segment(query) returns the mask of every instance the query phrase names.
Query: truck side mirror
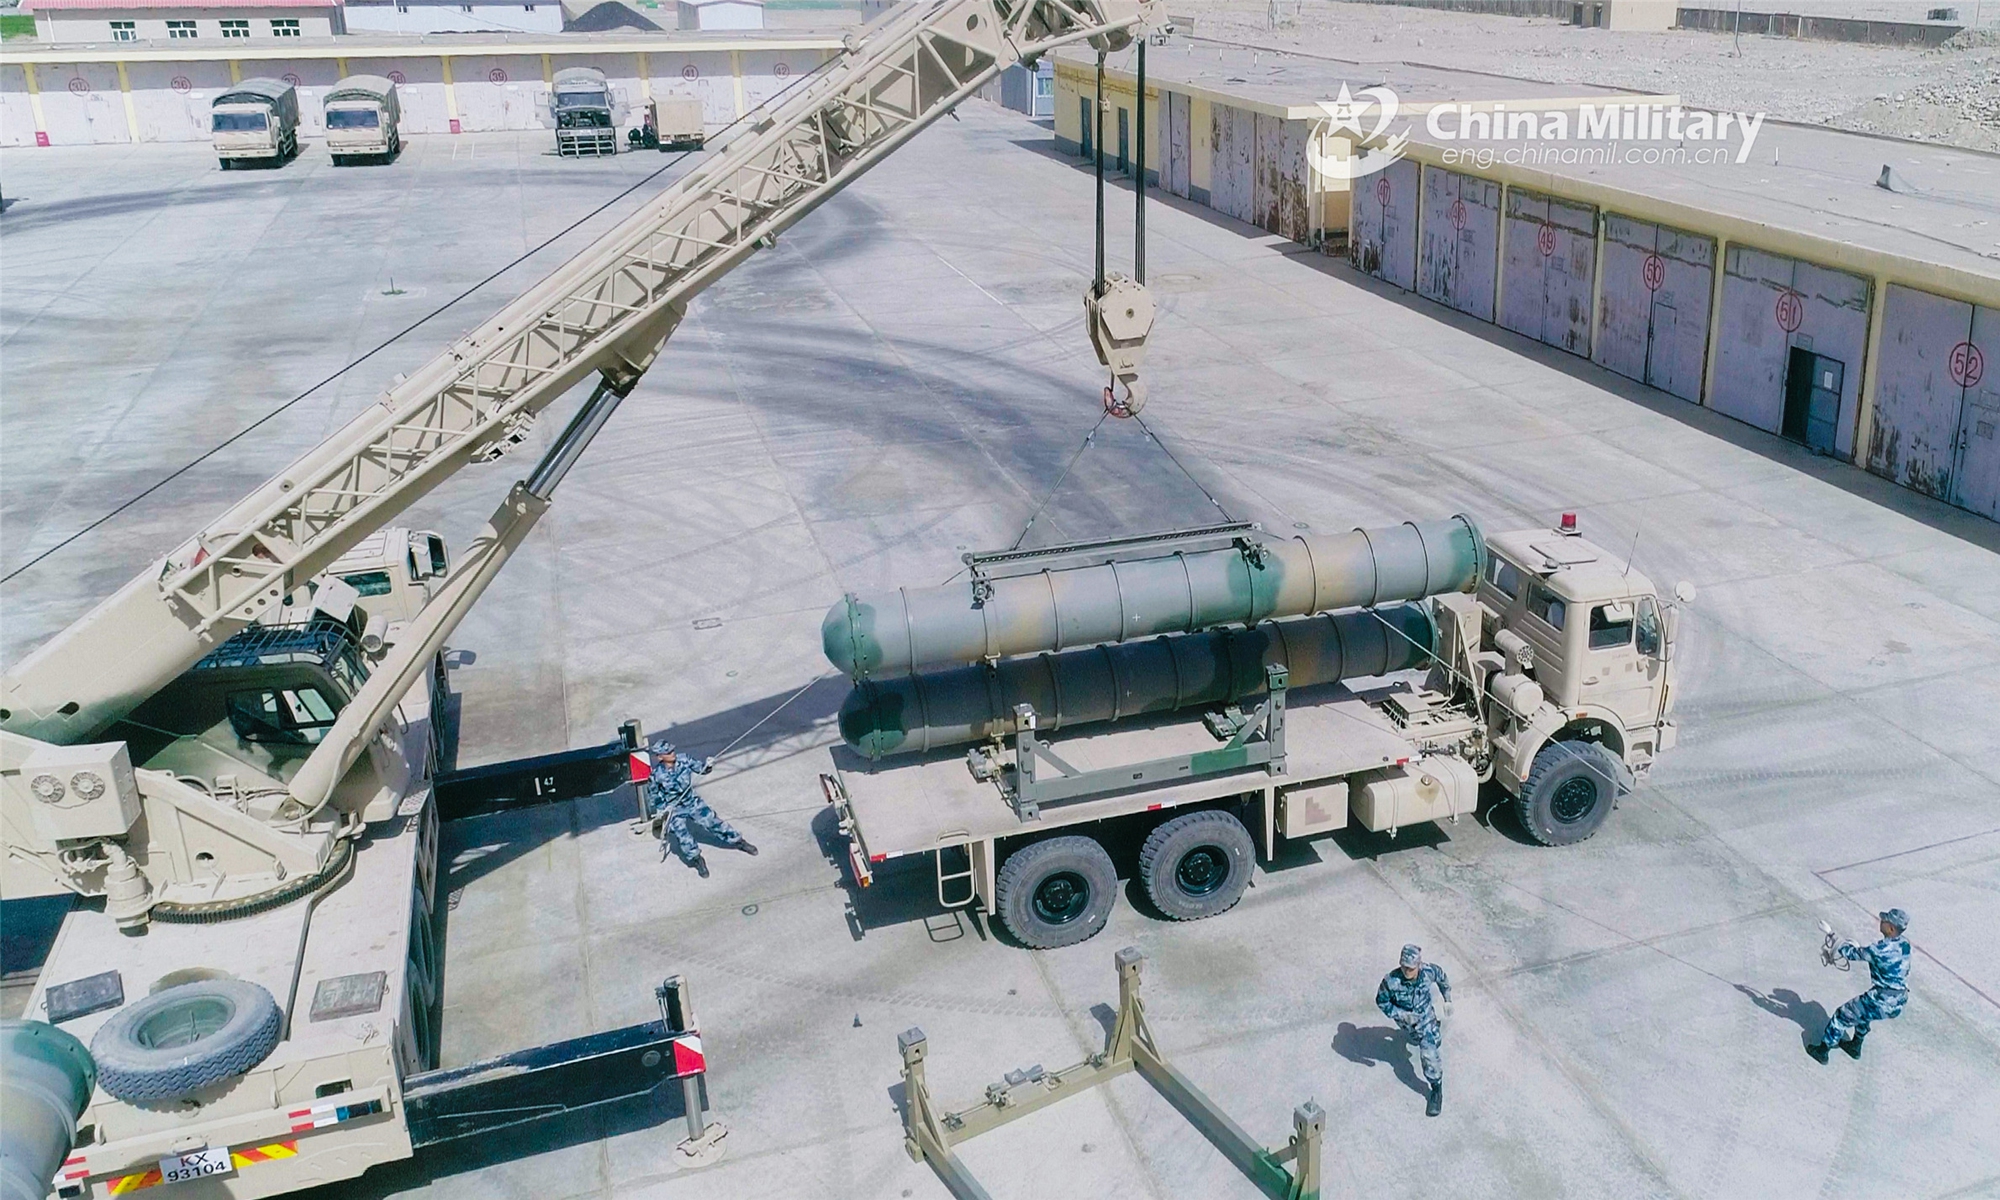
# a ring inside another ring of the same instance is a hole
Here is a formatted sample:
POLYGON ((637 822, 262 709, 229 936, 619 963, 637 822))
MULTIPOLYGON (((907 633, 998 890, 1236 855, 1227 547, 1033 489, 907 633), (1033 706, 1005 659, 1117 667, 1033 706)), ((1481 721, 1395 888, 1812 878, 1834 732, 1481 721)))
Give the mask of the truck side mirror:
POLYGON ((1676 601, 1683 604, 1691 604, 1696 598, 1696 591, 1692 584, 1684 580, 1675 585, 1674 594, 1676 601))

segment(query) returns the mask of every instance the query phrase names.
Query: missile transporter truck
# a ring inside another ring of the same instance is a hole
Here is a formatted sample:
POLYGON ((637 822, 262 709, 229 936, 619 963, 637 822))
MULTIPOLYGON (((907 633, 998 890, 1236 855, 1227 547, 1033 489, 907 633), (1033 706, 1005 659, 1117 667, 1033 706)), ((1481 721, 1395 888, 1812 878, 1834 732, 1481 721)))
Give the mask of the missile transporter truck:
POLYGON ((299 117, 296 88, 281 79, 254 78, 241 81, 218 95, 211 105, 212 139, 222 169, 227 170, 243 163, 264 163, 281 166, 297 154, 299 117))
MULTIPOLYGON (((642 1094, 704 1070, 685 990, 673 978, 655 989, 661 1019, 439 1068, 440 972, 435 940, 438 828, 477 769, 438 781, 443 645, 551 505, 559 484, 654 362, 696 296, 1007 68, 1073 43, 1120 51, 1158 21, 1152 0, 930 0, 889 10, 701 162, 491 317, 391 384, 379 399, 0 674, 0 897, 76 894, 31 996, 28 1017, 58 1029, 78 1118, 0 1123, 0 1160, 62 1164, 52 1182, 65 1197, 149 1194, 247 1199, 348 1179, 424 1146, 642 1094), (458 473, 502 460, 531 439, 543 411, 579 392, 538 460, 504 492, 485 527, 450 560, 440 538, 391 527, 401 512, 458 473)), ((573 770, 625 764, 635 727, 618 744, 536 759, 519 801, 573 770)), ((294 146, 296 104, 286 88, 250 104, 294 146)), ((594 111, 610 112, 601 73, 582 72, 594 111)), ((602 131, 607 151, 616 120, 558 125, 562 132, 602 131)), ((557 75, 557 117, 569 92, 578 72, 557 75)), ((232 110, 247 83, 218 100, 218 117, 232 110)))
POLYGON ((821 630, 828 659, 854 679, 822 789, 848 839, 851 872, 864 888, 886 859, 934 854, 939 903, 980 908, 1030 948, 1080 943, 1105 925, 1122 867, 1166 918, 1192 920, 1228 911, 1280 842, 1358 825, 1376 833, 1473 813, 1483 784, 1493 783, 1530 837, 1546 845, 1576 844, 1599 830, 1620 795, 1674 742, 1672 668, 1677 612, 1643 575, 1580 536, 1570 515, 1557 528, 1485 536, 1470 517, 1277 540, 1244 523, 1041 550, 965 555, 969 583, 842 599, 827 614, 821 630))
POLYGON ((387 161, 400 154, 399 95, 394 82, 382 76, 359 75, 342 78, 327 93, 324 100, 324 124, 328 152, 335 167, 347 165, 363 159, 387 161))

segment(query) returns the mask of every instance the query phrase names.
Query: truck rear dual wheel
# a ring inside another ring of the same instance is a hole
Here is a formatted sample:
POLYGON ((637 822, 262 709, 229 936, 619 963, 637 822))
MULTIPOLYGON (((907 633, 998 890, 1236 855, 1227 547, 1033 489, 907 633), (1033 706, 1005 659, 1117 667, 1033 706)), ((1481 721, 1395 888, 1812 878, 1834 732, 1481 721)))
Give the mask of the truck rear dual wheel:
POLYGON ((271 993, 253 982, 231 979, 210 979, 172 986, 127 1005, 98 1030, 89 1047, 98 1069, 98 1084, 117 1099, 140 1104, 173 1101, 248 1072, 268 1056, 280 1040, 282 1015, 271 993))
POLYGON ((1538 843, 1550 846, 1570 845, 1588 839, 1601 828, 1613 808, 1624 769, 1618 757, 1596 742, 1567 741, 1548 743, 1539 753, 1515 803, 1515 811, 1525 832, 1538 843))
POLYGON ((1115 899, 1117 875, 1109 856, 1097 842, 1085 836, 1065 836, 1034 843, 1013 854, 1001 867, 996 880, 995 907, 998 918, 1013 936, 1030 948, 1051 949, 1083 942, 1103 929, 1115 899))
POLYGON ((1218 915, 1235 906, 1249 884, 1255 848, 1241 821, 1227 811, 1205 810, 1181 815, 1160 824, 1145 841, 1140 858, 1140 879, 1150 900, 1167 918, 1185 921, 1218 915))

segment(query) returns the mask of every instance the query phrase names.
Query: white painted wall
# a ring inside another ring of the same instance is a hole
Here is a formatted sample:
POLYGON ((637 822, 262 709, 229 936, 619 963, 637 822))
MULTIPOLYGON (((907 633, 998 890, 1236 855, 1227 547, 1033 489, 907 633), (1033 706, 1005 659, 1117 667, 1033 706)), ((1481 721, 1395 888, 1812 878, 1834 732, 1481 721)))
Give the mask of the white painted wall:
POLYGON ((559 0, 540 0, 530 3, 428 3, 417 0, 363 3, 350 0, 345 9, 349 33, 372 32, 412 33, 517 31, 524 32, 560 32, 563 27, 563 12, 559 0))
POLYGON ((690 3, 686 0, 679 0, 677 7, 678 27, 683 30, 739 30, 764 28, 764 14, 763 5, 752 0, 703 0, 699 3, 690 3))
POLYGON ((273 18, 299 21, 299 37, 325 37, 344 32, 339 9, 330 5, 322 9, 281 8, 179 9, 155 9, 108 7, 101 9, 66 9, 35 13, 38 40, 55 44, 116 43, 112 21, 132 21, 135 39, 170 41, 167 20, 195 22, 196 37, 190 40, 206 45, 236 41, 266 43, 276 39, 271 22, 273 18), (248 20, 248 38, 223 38, 221 19, 248 20))
MULTIPOLYGON (((650 80, 641 80, 638 53, 586 53, 551 55, 551 71, 577 65, 600 68, 628 110, 628 124, 638 123, 649 84, 653 97, 692 96, 702 101, 705 122, 712 134, 737 118, 737 88, 728 51, 647 55, 650 80)), ((139 140, 207 142, 210 104, 231 81, 227 61, 128 62, 132 114, 139 140)), ((453 86, 461 132, 537 129, 548 92, 539 55, 477 55, 452 55, 453 86)), ((39 63, 35 68, 51 146, 131 141, 132 131, 113 62, 39 63)), ((384 75, 398 83, 403 113, 400 128, 405 135, 450 133, 441 58, 414 55, 389 57, 356 56, 347 60, 348 73, 384 75)), ((332 58, 259 58, 240 61, 241 75, 286 78, 299 88, 302 136, 314 140, 323 133, 324 90, 335 81, 339 67, 332 58)), ((741 51, 745 110, 771 97, 817 68, 826 52, 817 50, 741 51)), ((0 147, 35 147, 36 127, 22 65, 0 67, 0 147)))

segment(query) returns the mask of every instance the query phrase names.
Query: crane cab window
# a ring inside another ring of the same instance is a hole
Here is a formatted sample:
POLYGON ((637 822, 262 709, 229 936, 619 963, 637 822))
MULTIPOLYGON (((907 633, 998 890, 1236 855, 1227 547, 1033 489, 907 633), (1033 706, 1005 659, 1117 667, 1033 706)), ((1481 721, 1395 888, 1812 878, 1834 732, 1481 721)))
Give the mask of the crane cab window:
POLYGON ((308 687, 251 690, 230 693, 226 698, 226 708, 231 725, 238 737, 249 742, 316 746, 337 718, 337 713, 317 687, 308 687))
POLYGON ((1527 605, 1529 613, 1542 621, 1553 629, 1560 631, 1564 628, 1566 616, 1566 603, 1545 587, 1537 586, 1531 590, 1527 605))
POLYGON ((434 576, 446 576, 449 571, 449 560, 443 538, 433 534, 424 535, 430 567, 430 573, 434 576))
POLYGON ((1594 606, 1591 610, 1588 637, 1589 648, 1593 650, 1615 649, 1629 646, 1633 640, 1635 608, 1631 602, 1614 602, 1594 606))
POLYGON ((369 597, 387 595, 393 590, 393 583, 389 571, 371 571, 342 576, 343 581, 355 588, 360 597, 369 597))
POLYGON ((1515 599, 1519 597, 1522 581, 1521 572, 1512 564, 1494 555, 1490 560, 1488 572, 1488 582, 1509 599, 1515 599))

